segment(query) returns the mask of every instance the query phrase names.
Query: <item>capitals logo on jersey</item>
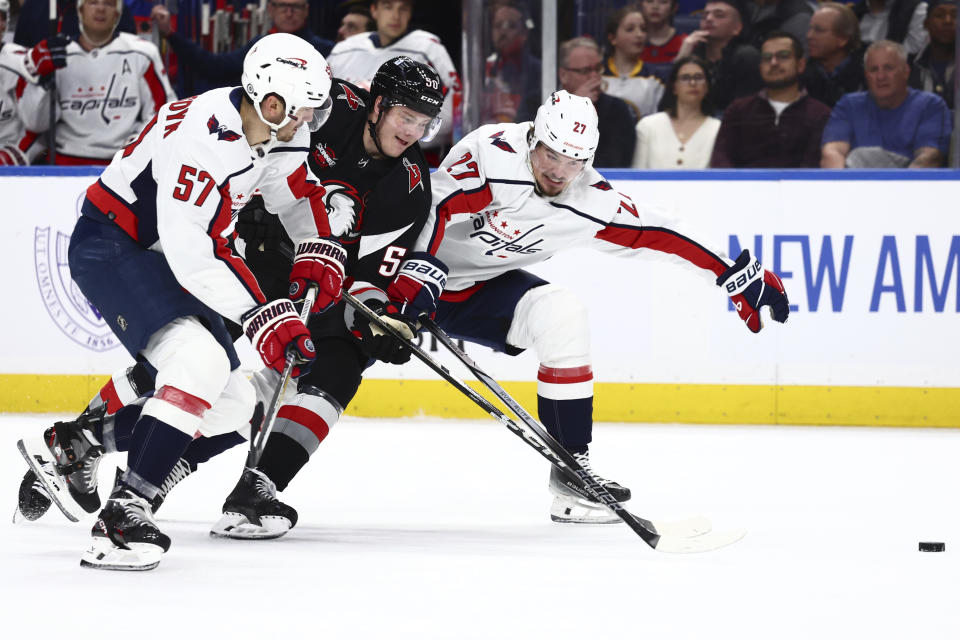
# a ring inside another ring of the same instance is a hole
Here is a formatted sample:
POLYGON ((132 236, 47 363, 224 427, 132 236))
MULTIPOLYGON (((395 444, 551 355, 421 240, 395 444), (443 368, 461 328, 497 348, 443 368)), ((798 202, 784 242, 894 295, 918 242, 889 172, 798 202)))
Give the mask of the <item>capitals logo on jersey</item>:
POLYGON ((512 153, 517 153, 513 148, 507 141, 502 138, 504 131, 502 130, 490 136, 493 145, 505 151, 512 153))
POLYGON ((234 141, 239 140, 241 136, 237 133, 220 124, 216 117, 212 115, 207 122, 208 129, 211 135, 216 134, 219 140, 226 141, 234 141))
POLYGON ((408 193, 411 193, 418 186, 422 189, 424 189, 421 169, 418 165, 411 162, 405 157, 403 159, 403 166, 408 170, 408 184, 409 188, 408 193))
POLYGON ((340 83, 343 93, 336 97, 339 99, 345 101, 351 110, 355 111, 361 107, 365 107, 365 103, 356 94, 350 87, 342 83, 340 83))
POLYGON ((325 191, 323 198, 332 234, 341 240, 347 242, 356 241, 360 234, 360 229, 365 209, 365 204, 364 200, 353 186, 343 182, 331 180, 321 183, 325 191))

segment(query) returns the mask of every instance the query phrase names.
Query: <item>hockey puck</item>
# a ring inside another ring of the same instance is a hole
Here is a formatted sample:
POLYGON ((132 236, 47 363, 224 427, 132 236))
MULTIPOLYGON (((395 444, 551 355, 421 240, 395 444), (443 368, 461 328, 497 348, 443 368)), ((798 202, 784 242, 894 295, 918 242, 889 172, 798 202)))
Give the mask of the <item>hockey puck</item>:
POLYGON ((919 542, 919 551, 924 552, 941 552, 945 551, 945 542, 919 542))

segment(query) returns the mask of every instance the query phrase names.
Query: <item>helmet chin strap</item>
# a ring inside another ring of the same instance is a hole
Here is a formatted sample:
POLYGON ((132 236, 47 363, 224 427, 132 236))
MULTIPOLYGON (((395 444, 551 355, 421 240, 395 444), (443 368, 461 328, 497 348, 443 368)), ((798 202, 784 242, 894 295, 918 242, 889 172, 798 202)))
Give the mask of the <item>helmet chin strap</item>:
POLYGON ((368 117, 367 123, 368 129, 370 134, 379 153, 386 158, 387 155, 380 144, 378 129, 381 118, 382 120, 383 112, 382 107, 378 114, 376 122, 371 121, 368 117))

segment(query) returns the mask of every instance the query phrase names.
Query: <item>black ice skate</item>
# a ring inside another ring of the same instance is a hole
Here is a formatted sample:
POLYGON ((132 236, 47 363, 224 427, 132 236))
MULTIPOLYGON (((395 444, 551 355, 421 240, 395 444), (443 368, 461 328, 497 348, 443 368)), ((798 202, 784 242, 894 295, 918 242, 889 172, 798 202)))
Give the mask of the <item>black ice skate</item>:
MULTIPOLYGON (((32 469, 27 470, 20 485, 18 495, 18 506, 14 516, 15 523, 18 515, 29 521, 35 521, 47 512, 52 502, 43 482, 39 480, 32 469)), ((37 457, 37 463, 46 475, 55 475, 52 462, 46 462, 37 457)))
POLYGON ((159 563, 161 556, 170 548, 170 538, 159 530, 156 524, 148 501, 121 485, 112 493, 92 530, 92 546, 82 555, 81 566, 100 569, 131 571, 141 571, 155 568, 159 563))
POLYGON ((277 499, 275 485, 263 472, 247 467, 236 486, 226 499, 222 509, 223 516, 211 529, 211 536, 239 539, 267 539, 281 537, 297 523, 297 511, 277 499))
POLYGON ((150 501, 152 512, 156 513, 167 497, 172 489, 182 480, 189 475, 198 469, 185 459, 180 458, 162 484, 157 494, 154 499, 150 501))
POLYGON ((56 423, 45 431, 42 438, 19 440, 17 445, 38 481, 42 483, 50 498, 71 521, 78 521, 86 513, 96 512, 100 507, 100 498, 97 492, 97 472, 104 448, 93 435, 92 427, 103 419, 106 409, 106 404, 94 410, 86 410, 76 420, 56 423), (45 473, 43 467, 51 463, 54 473, 45 473))
MULTIPOLYGON (((575 523, 591 523, 604 524, 621 522, 620 518, 611 510, 597 502, 583 497, 567 485, 565 476, 555 467, 551 467, 549 487, 554 497, 550 512, 551 518, 554 522, 575 523)), ((584 470, 588 472, 595 481, 602 486, 620 503, 630 500, 631 494, 629 489, 614 481, 601 477, 593 471, 588 453, 573 453, 572 455, 584 470)))

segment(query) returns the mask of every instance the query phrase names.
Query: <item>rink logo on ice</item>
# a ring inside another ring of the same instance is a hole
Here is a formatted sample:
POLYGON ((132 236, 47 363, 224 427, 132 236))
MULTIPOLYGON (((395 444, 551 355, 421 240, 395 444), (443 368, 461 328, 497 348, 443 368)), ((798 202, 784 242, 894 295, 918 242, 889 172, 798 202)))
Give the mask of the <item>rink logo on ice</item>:
POLYGON ((34 239, 34 254, 37 283, 44 304, 50 317, 64 335, 80 345, 93 351, 101 352, 118 347, 120 343, 95 307, 87 300, 70 276, 67 258, 70 236, 59 231, 54 231, 49 227, 36 227, 34 239))

